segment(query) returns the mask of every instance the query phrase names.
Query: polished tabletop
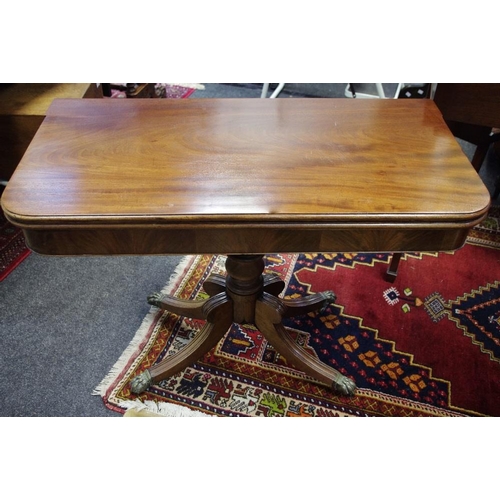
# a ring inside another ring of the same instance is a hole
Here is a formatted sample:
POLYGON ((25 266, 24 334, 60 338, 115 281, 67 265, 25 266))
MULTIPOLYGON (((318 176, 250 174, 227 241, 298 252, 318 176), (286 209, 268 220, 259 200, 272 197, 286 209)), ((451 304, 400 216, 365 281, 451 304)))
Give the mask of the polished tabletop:
POLYGON ((371 251, 450 250, 463 245, 468 229, 485 217, 491 197, 431 100, 291 99, 57 99, 48 110, 46 118, 9 183, 1 201, 8 220, 24 229, 29 244, 37 252, 55 254, 223 253, 265 253, 283 251, 371 251))

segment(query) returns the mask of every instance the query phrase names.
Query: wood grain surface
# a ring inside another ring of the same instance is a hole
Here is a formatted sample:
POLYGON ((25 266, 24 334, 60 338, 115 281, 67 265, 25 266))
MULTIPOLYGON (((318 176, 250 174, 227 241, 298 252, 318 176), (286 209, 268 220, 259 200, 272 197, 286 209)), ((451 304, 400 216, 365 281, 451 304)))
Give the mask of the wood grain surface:
POLYGON ((282 251, 352 251, 449 250, 463 245, 468 229, 486 215, 490 200, 488 192, 451 134, 434 103, 427 100, 284 99, 86 100, 56 100, 3 194, 2 205, 9 220, 25 229, 29 245, 43 253, 264 253, 282 251))

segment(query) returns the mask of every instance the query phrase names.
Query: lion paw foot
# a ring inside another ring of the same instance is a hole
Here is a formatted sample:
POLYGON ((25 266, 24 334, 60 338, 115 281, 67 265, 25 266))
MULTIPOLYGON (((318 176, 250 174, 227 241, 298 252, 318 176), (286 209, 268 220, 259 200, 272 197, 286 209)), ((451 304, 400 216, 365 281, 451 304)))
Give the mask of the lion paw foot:
POLYGON ((158 307, 159 307, 161 303, 164 295, 159 292, 156 292, 151 294, 147 296, 147 302, 151 305, 158 307))
POLYGON ((334 292, 332 291, 325 291, 320 293, 324 296, 324 299, 323 306, 320 311, 320 313, 324 313, 328 307, 329 305, 334 304, 336 300, 336 296, 334 292))
POLYGON ((333 382, 332 386, 333 390, 342 394, 343 395, 350 396, 354 395, 356 388, 356 384, 352 380, 345 376, 341 376, 338 380, 333 382))
POLYGON ((152 383, 152 379, 150 375, 148 370, 147 370, 137 376, 132 380, 130 384, 132 393, 139 394, 145 391, 152 383))

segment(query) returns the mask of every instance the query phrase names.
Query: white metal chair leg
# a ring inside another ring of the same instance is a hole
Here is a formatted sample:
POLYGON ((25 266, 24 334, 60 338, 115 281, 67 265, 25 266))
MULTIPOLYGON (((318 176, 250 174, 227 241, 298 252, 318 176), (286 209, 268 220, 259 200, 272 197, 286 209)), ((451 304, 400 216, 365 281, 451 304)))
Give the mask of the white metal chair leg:
POLYGON ((278 87, 276 88, 270 97, 271 98, 276 98, 284 87, 285 85, 285 83, 279 83, 278 87))
POLYGON ((399 97, 399 95, 404 84, 403 83, 399 83, 395 93, 394 99, 400 98, 399 97))
POLYGON ((382 84, 380 83, 375 83, 375 84, 379 98, 384 99, 385 97, 385 95, 382 84))
MULTIPOLYGON (((285 83, 279 83, 278 86, 271 95, 270 98, 276 98, 285 86, 285 83)), ((269 88, 269 83, 264 83, 263 86, 261 94, 261 98, 266 98, 269 88)))

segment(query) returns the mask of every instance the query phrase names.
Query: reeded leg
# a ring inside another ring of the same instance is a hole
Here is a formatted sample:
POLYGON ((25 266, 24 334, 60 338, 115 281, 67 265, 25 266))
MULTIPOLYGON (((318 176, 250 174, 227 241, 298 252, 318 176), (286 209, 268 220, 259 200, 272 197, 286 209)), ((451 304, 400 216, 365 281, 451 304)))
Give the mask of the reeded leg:
POLYGON ((131 390, 135 393, 140 393, 147 389, 151 384, 162 380, 182 370, 200 358, 217 344, 231 326, 233 319, 233 305, 231 300, 227 297, 225 293, 221 293, 205 301, 202 310, 203 316, 208 320, 202 329, 189 344, 176 354, 165 359, 153 367, 134 378, 131 383, 131 390))
POLYGON ((293 299, 282 299, 282 305, 284 306, 283 317, 290 317, 302 315, 319 310, 322 311, 331 304, 335 303, 336 297, 332 291, 324 291, 310 296, 293 299))
POLYGON ((326 364, 313 358, 301 347, 292 339, 281 322, 284 313, 286 309, 285 302, 266 293, 261 297, 257 302, 256 307, 256 326, 272 345, 279 352, 292 364, 297 368, 303 371, 334 390, 345 395, 353 395, 357 387, 354 382, 326 364))
POLYGON ((199 319, 205 319, 204 308, 210 299, 208 299, 197 301, 181 299, 156 292, 148 295, 148 303, 161 309, 183 316, 199 319))

